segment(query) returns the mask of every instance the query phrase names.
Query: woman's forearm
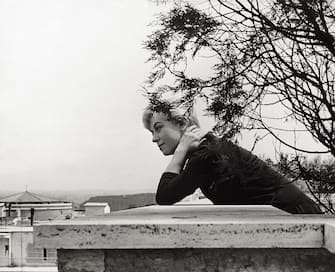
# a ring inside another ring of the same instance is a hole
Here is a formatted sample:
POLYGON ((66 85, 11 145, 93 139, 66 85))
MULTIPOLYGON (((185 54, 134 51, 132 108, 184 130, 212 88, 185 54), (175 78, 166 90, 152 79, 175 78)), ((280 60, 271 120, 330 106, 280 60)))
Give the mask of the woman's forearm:
POLYGON ((167 167, 166 172, 177 173, 178 175, 184 166, 186 160, 186 156, 189 151, 193 151, 197 149, 203 136, 203 132, 197 127, 193 125, 193 126, 188 127, 182 136, 177 147, 169 164, 167 167))
POLYGON ((169 172, 179 174, 182 169, 184 166, 186 159, 187 150, 185 149, 179 149, 177 148, 173 155, 173 156, 165 171, 165 172, 169 172))

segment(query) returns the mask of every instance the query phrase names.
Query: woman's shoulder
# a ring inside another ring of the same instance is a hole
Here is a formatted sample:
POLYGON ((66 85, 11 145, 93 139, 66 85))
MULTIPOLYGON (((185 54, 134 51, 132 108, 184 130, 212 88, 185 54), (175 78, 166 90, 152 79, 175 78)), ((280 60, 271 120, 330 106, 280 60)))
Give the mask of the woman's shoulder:
POLYGON ((205 160, 217 154, 218 154, 219 147, 221 142, 221 139, 213 134, 212 132, 208 132, 204 137, 196 151, 195 151, 191 154, 190 158, 202 160, 205 160))
POLYGON ((232 161, 233 160, 243 157, 247 157, 251 156, 251 152, 248 151, 232 141, 224 137, 220 137, 211 132, 210 132, 205 135, 205 139, 200 145, 195 155, 201 158, 206 157, 219 157, 228 159, 232 161))
POLYGON ((225 154, 221 150, 226 148, 224 146, 229 142, 215 135, 211 131, 204 136, 205 141, 202 141, 197 150, 190 154, 188 162, 189 169, 198 173, 203 173, 212 174, 216 173, 215 169, 224 167, 222 166, 226 164, 227 160, 225 154))
POLYGON ((213 132, 209 131, 204 137, 205 140, 200 144, 199 149, 199 150, 203 150, 210 153, 220 153, 225 151, 225 149, 228 149, 236 147, 236 145, 234 144, 229 140, 223 137, 216 136, 213 132))

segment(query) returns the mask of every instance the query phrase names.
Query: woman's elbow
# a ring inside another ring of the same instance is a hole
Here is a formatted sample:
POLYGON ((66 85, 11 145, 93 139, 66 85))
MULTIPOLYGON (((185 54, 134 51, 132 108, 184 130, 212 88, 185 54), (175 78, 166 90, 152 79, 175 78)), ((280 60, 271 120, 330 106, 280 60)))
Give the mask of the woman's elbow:
POLYGON ((175 202, 176 201, 172 201, 172 200, 161 195, 157 193, 156 196, 156 203, 159 205, 173 205, 175 202))

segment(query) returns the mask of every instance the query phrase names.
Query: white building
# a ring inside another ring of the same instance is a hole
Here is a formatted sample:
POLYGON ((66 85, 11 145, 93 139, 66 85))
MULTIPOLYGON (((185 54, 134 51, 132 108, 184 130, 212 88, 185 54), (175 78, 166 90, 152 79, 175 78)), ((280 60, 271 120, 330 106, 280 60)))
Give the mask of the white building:
POLYGON ((72 214, 72 203, 54 199, 26 191, 20 193, 14 194, 0 199, 0 272, 14 272, 19 271, 28 272, 56 272, 57 268, 56 264, 57 258, 57 253, 55 249, 45 249, 47 248, 38 249, 34 248, 33 241, 33 226, 35 223, 57 219, 64 219, 71 218, 72 214))
POLYGON ((8 226, 4 227, 0 227, 0 271, 17 271, 14 269, 20 267, 23 272, 25 267, 39 267, 39 271, 56 271, 56 261, 57 257, 55 249, 35 249, 33 245, 33 227, 25 227, 8 226), (41 269, 44 267, 46 269, 41 269))
POLYGON ((106 202, 88 202, 84 204, 85 210, 85 215, 93 216, 94 215, 104 215, 102 214, 110 213, 110 207, 108 203, 106 202))
POLYGON ((36 221, 42 221, 56 219, 63 219, 70 218, 72 213, 72 203, 54 199, 26 191, 25 192, 14 194, 0 199, 0 213, 2 220, 6 220, 6 224, 10 224, 10 220, 14 220, 14 224, 23 221, 29 221, 27 220, 36 221))

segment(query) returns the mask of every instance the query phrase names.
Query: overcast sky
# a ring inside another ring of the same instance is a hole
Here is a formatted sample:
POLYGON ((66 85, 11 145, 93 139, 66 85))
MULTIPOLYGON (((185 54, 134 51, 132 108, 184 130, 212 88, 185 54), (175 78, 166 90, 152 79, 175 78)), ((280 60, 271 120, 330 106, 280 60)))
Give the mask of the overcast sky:
MULTIPOLYGON (((145 63, 148 56, 141 44, 150 30, 149 23, 157 12, 169 8, 144 0, 0 0, 0 179, 2 187, 7 190, 24 190, 27 186, 30 191, 45 189, 49 190, 104 189, 109 192, 152 192, 156 190, 157 182, 169 159, 162 156, 156 146, 151 143, 151 134, 143 129, 141 115, 146 103, 140 91, 140 87, 150 70, 150 65, 145 63)), ((273 150, 271 140, 261 146, 256 150, 260 155, 273 150)), ((240 143, 248 148, 251 144, 251 137, 247 136, 240 143)), ((201 117, 204 128, 209 129, 212 123, 201 117)))

